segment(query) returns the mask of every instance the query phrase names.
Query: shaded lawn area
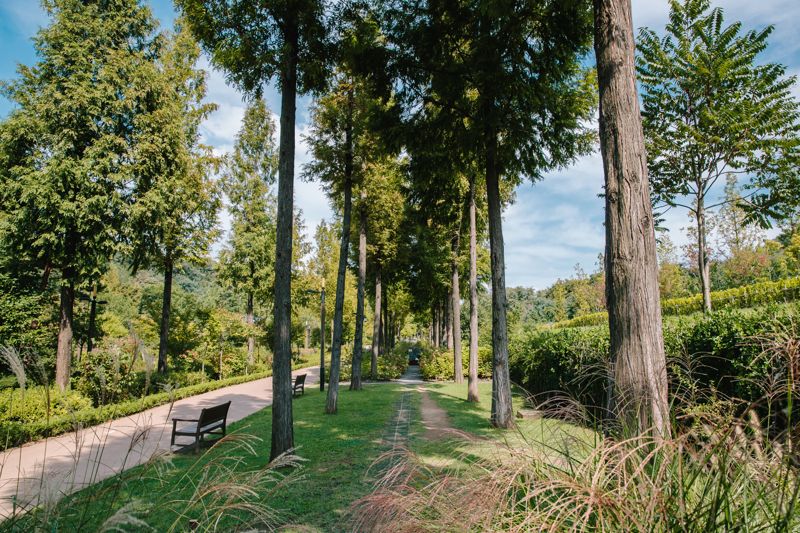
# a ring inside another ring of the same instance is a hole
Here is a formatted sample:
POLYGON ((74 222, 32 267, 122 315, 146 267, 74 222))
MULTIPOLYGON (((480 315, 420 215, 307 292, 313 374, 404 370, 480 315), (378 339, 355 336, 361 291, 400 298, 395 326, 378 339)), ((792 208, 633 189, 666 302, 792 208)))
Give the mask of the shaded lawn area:
MULTIPOLYGON (((490 425, 491 407, 491 381, 479 382, 479 403, 466 402, 467 384, 432 382, 424 384, 431 398, 447 412, 450 424, 453 428, 476 436, 479 440, 467 441, 456 439, 446 442, 415 439, 414 450, 422 456, 452 464, 452 458, 459 456, 463 460, 498 456, 498 442, 511 448, 527 448, 553 457, 563 454, 568 448, 573 455, 579 450, 584 453, 598 442, 600 436, 594 431, 558 420, 546 418, 515 418, 516 427, 512 429, 498 429, 490 425)), ((523 395, 516 391, 513 396, 514 416, 524 405, 523 395)), ((417 426, 416 435, 422 435, 421 426, 417 426)))
MULTIPOLYGON (((271 517, 272 525, 292 524, 305 531, 336 531, 345 529, 342 518, 351 502, 368 493, 372 487, 371 479, 365 479, 368 468, 386 448, 381 439, 387 430, 403 386, 383 384, 365 387, 361 392, 351 392, 345 387, 340 388, 338 415, 323 415, 325 394, 310 386, 305 395, 294 400, 296 454, 305 460, 299 469, 282 468, 277 475, 295 477, 275 486, 275 472, 267 472, 267 477, 249 474, 264 467, 268 462, 272 409, 267 408, 229 426, 230 440, 197 455, 182 453, 168 456, 169 460, 138 467, 86 489, 61 501, 53 511, 38 511, 22 518, 16 525, 8 522, 0 524, 2 530, 27 531, 43 526, 50 531, 96 531, 116 512, 123 517, 128 512, 156 531, 188 531, 191 519, 201 519, 199 530, 210 529, 209 516, 214 517, 214 505, 224 509, 224 516, 218 530, 238 530, 244 526, 235 516, 252 516, 252 510, 227 507, 228 497, 239 485, 253 489, 258 495, 255 500, 277 513, 271 517), (206 493, 205 499, 197 497, 200 492, 206 493)), ((143 524, 129 523, 120 530, 131 531, 146 530, 143 524)))

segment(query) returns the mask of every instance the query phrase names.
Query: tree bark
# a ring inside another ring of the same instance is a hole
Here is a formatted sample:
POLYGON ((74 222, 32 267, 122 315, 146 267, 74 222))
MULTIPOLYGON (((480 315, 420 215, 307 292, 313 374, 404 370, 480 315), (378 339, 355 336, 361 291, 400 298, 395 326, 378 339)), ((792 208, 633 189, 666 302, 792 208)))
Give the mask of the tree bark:
POLYGON ((341 360, 341 349, 343 333, 343 311, 348 253, 349 249, 352 203, 353 144, 352 134, 353 100, 353 93, 351 88, 348 95, 347 123, 345 127, 344 199, 342 229, 334 311, 334 318, 333 339, 331 349, 331 360, 330 381, 327 395, 325 411, 326 414, 336 414, 338 407, 338 394, 341 360))
POLYGON ((463 367, 461 345, 461 311, 458 263, 457 257, 459 246, 459 235, 457 234, 453 241, 452 274, 451 306, 452 312, 452 342, 454 357, 454 379, 455 383, 459 384, 463 383, 463 367))
POLYGON ((171 298, 173 269, 174 267, 171 255, 168 251, 164 263, 164 276, 162 302, 161 321, 160 328, 159 343, 158 364, 157 368, 159 373, 165 373, 167 369, 167 355, 171 308, 171 298))
POLYGON ((478 368, 478 304, 477 281, 477 237, 475 191, 474 176, 470 180, 469 195, 469 231, 470 261, 469 280, 470 302, 470 327, 468 393, 467 400, 471 402, 479 402, 477 366, 478 368))
POLYGON ((73 332, 74 288, 74 282, 70 279, 66 284, 62 284, 60 290, 60 314, 56 361, 56 383, 62 392, 67 390, 70 382, 73 332))
POLYGON ((502 211, 499 184, 499 171, 496 160, 497 142, 497 133, 490 129, 487 137, 486 156, 486 179, 489 221, 491 267, 492 277, 492 337, 493 359, 491 423, 496 427, 509 428, 514 426, 508 358, 507 313, 507 303, 505 285, 504 245, 502 230, 502 211))
POLYGON ((433 346, 437 349, 440 345, 440 335, 441 327, 440 329, 439 308, 438 303, 433 306, 432 314, 433 312, 433 346))
MULTIPOLYGON (((446 349, 449 351, 453 349, 453 310, 452 306, 453 298, 453 289, 452 285, 448 291, 446 300, 444 305, 445 315, 445 329, 446 349)), ((452 271, 451 273, 451 279, 452 277, 452 271)))
POLYGON ((382 293, 381 270, 380 265, 376 265, 375 280, 375 302, 373 318, 373 329, 371 363, 370 374, 373 381, 377 379, 377 370, 380 341, 381 321, 381 310, 382 304, 381 299, 382 293))
POLYGON ((90 309, 87 338, 87 353, 92 353, 94 346, 94 341, 96 321, 97 305, 97 287, 95 286, 92 291, 90 305, 90 309))
POLYGON ((247 296, 246 322, 248 327, 247 354, 248 367, 252 367, 255 362, 255 337, 252 330, 254 323, 254 297, 252 291, 249 291, 247 296))
POLYGON ((609 411, 620 425, 617 429, 639 432, 654 428, 658 436, 667 437, 670 433, 666 365, 663 343, 654 227, 650 198, 646 156, 636 86, 634 59, 634 39, 631 15, 630 0, 594 0, 596 54, 600 100, 600 142, 605 174, 606 230, 605 264, 607 279, 606 292, 610 332, 610 354, 613 380, 609 388, 609 411))
POLYGON ((359 211, 359 236, 358 259, 357 300, 356 318, 352 364, 352 375, 350 387, 351 390, 361 390, 363 345, 364 308, 365 292, 366 262, 366 253, 367 241, 366 228, 367 224, 366 201, 366 194, 362 190, 359 211))
POLYGON ((384 292, 382 305, 383 309, 383 315, 381 333, 381 353, 384 354, 388 352, 388 341, 389 305, 388 290, 387 286, 382 284, 383 292, 384 292))
POLYGON ((704 203, 704 198, 701 193, 697 198, 696 220, 697 226, 698 267, 702 293, 703 305, 703 312, 708 313, 712 312, 710 277, 710 267, 707 255, 707 240, 706 213, 704 203))
POLYGON ((273 317, 274 342, 273 347, 273 397, 270 460, 294 448, 291 370, 291 280, 293 213, 293 189, 294 175, 298 42, 298 22, 290 19, 285 21, 283 61, 280 81, 281 87, 281 103, 278 178, 278 194, 273 317))

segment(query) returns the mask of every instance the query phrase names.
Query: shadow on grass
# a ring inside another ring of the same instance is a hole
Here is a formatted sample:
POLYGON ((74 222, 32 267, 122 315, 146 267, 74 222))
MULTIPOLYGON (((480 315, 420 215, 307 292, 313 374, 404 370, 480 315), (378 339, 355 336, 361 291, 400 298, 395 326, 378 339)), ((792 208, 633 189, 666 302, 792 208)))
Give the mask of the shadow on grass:
MULTIPOLYGON (((279 482, 286 469, 275 470, 275 484, 251 487, 260 503, 277 513, 277 524, 300 524, 335 532, 351 502, 368 493, 372 486, 365 478, 370 465, 382 453, 381 437, 393 413, 392 409, 401 390, 400 386, 384 385, 358 391, 340 390, 338 415, 324 415, 325 393, 310 390, 293 401, 296 454, 304 459, 303 467, 290 474, 298 478, 286 484, 279 482), (278 484, 280 490, 270 490, 278 484)), ((205 503, 196 501, 203 495, 223 487, 227 479, 249 478, 250 473, 265 470, 269 464, 269 444, 271 432, 271 408, 266 408, 229 426, 228 436, 198 455, 190 453, 165 454, 144 465, 132 469, 65 498, 52 510, 47 510, 49 529, 56 531, 97 531, 106 519, 127 506, 143 510, 142 520, 155 531, 186 530, 190 520, 200 519, 205 503)), ((0 524, 2 531, 29 531, 37 528, 44 511, 34 511, 13 524, 0 524)), ((237 531, 242 525, 234 509, 220 524, 237 531)))

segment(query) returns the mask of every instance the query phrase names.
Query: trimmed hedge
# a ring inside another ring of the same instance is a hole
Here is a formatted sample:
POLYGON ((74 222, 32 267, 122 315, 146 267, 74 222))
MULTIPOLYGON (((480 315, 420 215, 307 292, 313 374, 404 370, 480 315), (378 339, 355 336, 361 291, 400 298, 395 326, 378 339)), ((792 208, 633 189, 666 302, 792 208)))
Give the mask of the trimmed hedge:
MULTIPOLYGON (((712 306, 714 310, 746 308, 774 303, 787 303, 800 299, 800 278, 791 278, 783 280, 770 281, 719 291, 715 291, 711 293, 712 306)), ((679 316, 702 312, 702 295, 698 294, 690 297, 662 300, 662 315, 667 316, 679 316)), ((597 312, 554 323, 550 327, 557 328, 565 328, 601 325, 607 323, 607 312, 597 312)))
MULTIPOLYGON (((430 347, 424 347, 419 361, 421 377, 427 381, 433 381, 438 380, 449 381, 454 379, 454 356, 452 350, 440 349, 434 350, 430 347)), ((478 352, 478 375, 479 379, 486 379, 491 377, 492 369, 492 351, 491 347, 479 347, 478 352)), ((463 374, 466 378, 468 374, 469 356, 469 346, 462 346, 462 352, 463 374)))
POLYGON ((226 387, 260 379, 271 376, 270 371, 215 381, 211 381, 145 396, 138 399, 92 408, 82 409, 71 413, 54 416, 49 419, 26 423, 8 420, 0 422, 0 450, 21 445, 28 442, 99 424, 136 413, 181 399, 226 387))
MULTIPOLYGON (((679 361, 684 370, 688 366, 692 367, 692 377, 697 387, 704 391, 715 391, 725 395, 751 401, 760 400, 763 393, 757 384, 767 382, 774 370, 762 354, 761 341, 777 334, 800 336, 800 324, 797 319, 800 309, 799 304, 738 310, 719 310, 707 315, 699 314, 669 319, 664 322, 664 337, 667 356, 673 361, 679 361)), ((512 340, 510 344, 510 368, 512 379, 534 395, 547 395, 554 392, 567 392, 586 406, 603 406, 605 401, 609 339, 608 326, 577 328, 541 329, 530 331, 512 340)), ((669 368, 671 381, 676 384, 678 365, 669 368)))

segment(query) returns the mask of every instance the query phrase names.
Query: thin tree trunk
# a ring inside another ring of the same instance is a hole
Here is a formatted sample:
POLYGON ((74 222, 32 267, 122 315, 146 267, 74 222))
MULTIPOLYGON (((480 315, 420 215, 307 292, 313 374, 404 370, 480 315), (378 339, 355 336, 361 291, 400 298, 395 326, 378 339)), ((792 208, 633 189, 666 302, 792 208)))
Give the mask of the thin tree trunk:
POLYGON ((433 308, 432 312, 433 314, 433 346, 437 349, 440 345, 440 329, 439 308, 437 303, 433 308))
POLYGON ((68 283, 61 285, 60 292, 60 314, 56 361, 56 383, 62 392, 66 390, 69 386, 71 371, 71 366, 73 331, 74 289, 74 282, 70 279, 68 283))
POLYGON ((457 234, 454 240, 453 247, 452 270, 452 288, 451 292, 452 324, 452 342, 454 357, 454 379, 455 383, 459 384, 463 383, 463 367, 461 347, 461 312, 459 278, 458 264, 457 257, 459 245, 459 238, 457 234))
POLYGON ((297 20, 288 20, 284 33, 284 52, 281 80, 281 106, 279 152, 278 193, 273 316, 274 340, 272 370, 273 398, 270 460, 294 448, 292 400, 291 365, 291 277, 292 255, 294 164, 295 152, 295 131, 298 47, 297 20))
POLYGON ((699 195, 697 199, 696 221, 697 225, 698 266, 702 292, 703 306, 703 312, 708 313, 712 311, 710 277, 710 267, 707 255, 707 238, 706 215, 703 196, 699 195))
MULTIPOLYGON (((446 347, 448 351, 452 350, 454 341, 453 336, 453 309, 452 305, 453 299, 453 289, 452 286, 448 291, 446 301, 444 305, 445 313, 445 331, 446 347)), ((451 276, 452 278, 452 271, 451 276)))
POLYGON ((385 284, 383 287, 384 294, 383 295, 383 314, 381 334, 381 353, 386 354, 388 351, 388 333, 389 311, 389 306, 388 289, 385 284))
POLYGON ((488 206, 492 281, 492 337, 493 359, 491 421, 494 426, 507 429, 514 425, 508 358, 507 314, 507 305, 505 285, 504 248, 502 229, 502 211, 499 186, 499 173, 496 162, 497 134, 491 129, 487 138, 486 163, 486 179, 488 206))
POLYGON ((94 339, 96 323, 97 301, 97 289, 96 285, 93 289, 91 297, 89 318, 87 340, 87 353, 92 352, 94 347, 94 339))
POLYGON ((359 232, 357 296, 356 318, 352 364, 352 374, 350 390, 362 390, 362 364, 364 312, 367 238, 366 231, 367 221, 366 204, 366 196, 365 191, 362 191, 359 209, 359 232))
POLYGON ((249 368, 253 366, 255 362, 255 337, 253 333, 254 317, 254 297, 252 291, 248 291, 247 298, 246 321, 248 328, 247 351, 247 359, 249 368))
POLYGON ((347 264, 349 247, 352 204, 353 141, 352 136, 353 92, 350 88, 348 95, 347 123, 345 130, 344 200, 342 228, 334 312, 334 318, 333 341, 331 349, 331 360, 330 381, 326 401, 325 414, 337 414, 338 404, 338 394, 341 360, 341 349, 343 333, 343 311, 347 264))
POLYGON ((616 416, 622 428, 639 432, 654 428, 658 436, 670 435, 666 367, 663 341, 654 228, 648 181, 646 156, 636 86, 634 59, 634 39, 631 15, 630 0, 594 0, 595 41, 600 99, 600 140, 605 174, 606 228, 606 292, 610 332, 610 355, 613 379, 609 393, 609 412, 616 416))
POLYGON ((158 372, 164 374, 167 369, 167 351, 168 347, 171 305, 172 280, 173 274, 173 261, 168 251, 164 264, 164 274, 162 304, 161 319, 159 341, 158 366, 158 372))
POLYGON ((470 327, 469 362, 468 391, 467 401, 474 402, 479 402, 478 381, 478 304, 477 281, 477 236, 475 190, 474 176, 470 179, 469 196, 469 231, 470 261, 469 280, 470 302, 470 327))
POLYGON ((373 318, 373 328, 370 375, 373 381, 377 379, 377 370, 380 341, 381 321, 381 310, 382 304, 381 299, 382 293, 381 270, 380 265, 376 265, 375 280, 375 302, 373 318))

